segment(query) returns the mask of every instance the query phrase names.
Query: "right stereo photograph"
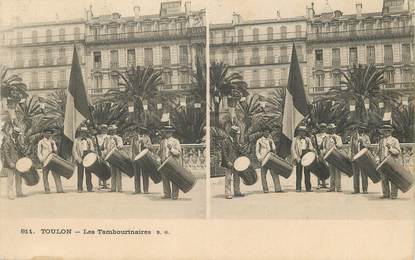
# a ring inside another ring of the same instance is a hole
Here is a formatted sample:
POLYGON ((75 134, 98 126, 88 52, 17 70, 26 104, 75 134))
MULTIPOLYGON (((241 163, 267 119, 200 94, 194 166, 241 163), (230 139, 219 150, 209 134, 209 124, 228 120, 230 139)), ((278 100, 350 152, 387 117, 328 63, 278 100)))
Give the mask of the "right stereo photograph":
POLYGON ((231 219, 258 219, 409 220, 413 218, 414 206, 414 161, 415 137, 414 106, 415 102, 414 51, 414 3, 410 1, 383 0, 375 1, 297 1, 303 5, 282 4, 278 1, 263 1, 245 0, 241 6, 232 1, 210 0, 208 6, 210 75, 210 218, 231 219))

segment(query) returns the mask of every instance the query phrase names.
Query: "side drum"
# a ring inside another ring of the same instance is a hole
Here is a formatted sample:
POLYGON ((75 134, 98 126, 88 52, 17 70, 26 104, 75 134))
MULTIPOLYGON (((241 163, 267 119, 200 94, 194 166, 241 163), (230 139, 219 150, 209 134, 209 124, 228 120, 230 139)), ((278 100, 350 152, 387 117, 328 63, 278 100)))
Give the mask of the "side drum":
POLYGON ((247 185, 254 185, 257 181, 258 178, 255 170, 251 164, 250 158, 243 156, 238 158, 234 161, 234 168, 235 170, 239 175, 242 179, 244 184, 247 185))
POLYGON ((108 180, 111 176, 111 174, 109 166, 101 159, 100 159, 98 155, 92 152, 91 152, 84 157, 83 162, 84 167, 96 175, 99 179, 104 180, 108 180))
POLYGON ((148 149, 143 149, 134 159, 136 166, 137 167, 141 168, 142 171, 148 174, 152 180, 155 184, 160 183, 162 179, 160 173, 157 169, 161 166, 160 159, 157 155, 153 153, 148 149))
POLYGON ((301 163, 305 168, 309 170, 319 178, 324 180, 328 178, 329 178, 330 174, 327 166, 324 162, 320 161, 314 152, 307 152, 302 158, 301 163))
POLYGON ((28 186, 32 186, 36 185, 39 181, 39 175, 33 165, 33 163, 31 159, 27 157, 24 157, 19 159, 16 163, 16 169, 21 175, 24 180, 26 185, 28 186))
POLYGON ((349 158, 344 154, 338 150, 337 150, 335 146, 328 151, 324 157, 325 162, 326 161, 337 169, 345 173, 348 177, 352 177, 353 173, 352 164, 349 158))
POLYGON ((134 176, 134 171, 132 163, 129 156, 123 151, 118 150, 117 148, 113 148, 106 157, 105 159, 111 166, 115 167, 126 174, 126 175, 130 177, 130 178, 134 176))
POLYGON ((65 160, 57 155, 53 153, 51 153, 47 158, 44 164, 47 169, 51 170, 55 173, 66 178, 66 179, 70 179, 73 175, 75 166, 70 162, 65 160))
POLYGON ((410 190, 412 186, 414 181, 414 177, 412 175, 410 171, 409 171, 402 165, 396 160, 390 156, 389 156, 383 160, 379 166, 378 165, 377 171, 388 176, 392 183, 393 183, 404 193, 410 190))
POLYGON ((381 176, 377 170, 377 165, 375 160, 370 151, 366 148, 364 148, 358 153, 353 157, 353 159, 352 163, 363 172, 371 179, 373 183, 377 183, 381 180, 381 176))
POLYGON ((291 164, 271 152, 269 152, 264 159, 262 163, 262 166, 274 171, 275 173, 280 175, 287 179, 289 178, 292 173, 292 168, 291 164))
POLYGON ((179 187, 179 189, 186 193, 192 189, 196 183, 196 179, 194 175, 187 169, 180 164, 179 164, 175 158, 171 157, 170 157, 165 160, 165 162, 159 167, 158 171, 162 174, 169 177, 169 179, 179 187))

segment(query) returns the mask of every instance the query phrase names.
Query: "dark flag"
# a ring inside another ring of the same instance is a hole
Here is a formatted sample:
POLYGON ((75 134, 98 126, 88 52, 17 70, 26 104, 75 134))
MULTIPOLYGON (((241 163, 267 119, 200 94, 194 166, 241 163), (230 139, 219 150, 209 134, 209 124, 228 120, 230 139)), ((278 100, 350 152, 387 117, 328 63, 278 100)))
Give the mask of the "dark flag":
POLYGON ((64 139, 61 145, 61 155, 66 157, 65 155, 71 154, 72 146, 75 139, 75 134, 77 129, 81 124, 82 122, 90 117, 89 107, 90 103, 84 83, 81 68, 76 50, 76 46, 74 46, 72 64, 68 88, 67 92, 66 105, 64 117, 64 139))
POLYGON ((294 137, 294 132, 298 124, 303 120, 305 116, 309 114, 309 109, 301 73, 301 69, 299 64, 295 46, 293 42, 291 61, 288 82, 285 97, 285 101, 283 115, 283 122, 282 133, 280 143, 279 155, 284 158, 290 154, 291 143, 294 137))

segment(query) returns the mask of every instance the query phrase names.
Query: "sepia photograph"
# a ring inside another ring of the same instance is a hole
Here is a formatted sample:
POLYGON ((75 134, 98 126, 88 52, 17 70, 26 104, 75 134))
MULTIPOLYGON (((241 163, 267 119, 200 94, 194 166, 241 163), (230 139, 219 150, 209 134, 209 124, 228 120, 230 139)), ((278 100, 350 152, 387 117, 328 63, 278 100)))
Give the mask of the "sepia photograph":
POLYGON ((203 1, 172 1, 168 2, 128 1, 68 1, 64 2, 19 0, 2 2, 1 39, 1 147, 0 210, 2 219, 21 216, 37 218, 206 218, 206 147, 205 143, 206 125, 206 81, 205 77, 206 15, 203 1), (36 8, 49 11, 37 13, 36 8))

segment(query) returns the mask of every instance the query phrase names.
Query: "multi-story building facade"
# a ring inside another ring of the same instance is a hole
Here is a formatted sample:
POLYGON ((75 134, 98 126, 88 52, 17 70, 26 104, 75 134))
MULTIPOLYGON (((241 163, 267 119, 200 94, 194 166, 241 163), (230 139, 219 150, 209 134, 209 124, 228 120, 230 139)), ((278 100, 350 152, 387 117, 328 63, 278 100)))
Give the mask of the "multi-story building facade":
POLYGON ((384 86, 384 90, 399 90, 411 95, 415 95, 414 74, 414 40, 413 7, 407 2, 403 0, 384 0, 382 12, 364 13, 362 4, 357 2, 355 14, 345 15, 339 10, 324 12, 320 14, 315 14, 314 5, 307 9, 307 62, 309 74, 306 80, 310 96, 325 94, 332 87, 340 85, 341 73, 356 64, 373 64, 385 70, 384 77, 387 82, 384 86))
POLYGON ((277 15, 275 19, 253 20, 248 20, 244 21, 241 15, 234 13, 232 23, 210 25, 210 61, 221 62, 228 64, 233 72, 237 72, 242 75, 252 93, 259 93, 264 95, 273 89, 278 88, 284 88, 287 84, 293 41, 296 43, 296 48, 302 70, 303 76, 307 74, 305 56, 306 46, 306 17, 282 18, 277 15))
POLYGON ((74 43, 76 43, 82 69, 85 71, 84 46, 84 19, 71 20, 39 23, 23 24, 17 20, 15 25, 1 31, 0 34, 0 46, 2 54, 1 63, 9 68, 11 74, 18 74, 28 86, 28 92, 34 94, 41 96, 56 89, 67 87, 70 73, 74 43))

